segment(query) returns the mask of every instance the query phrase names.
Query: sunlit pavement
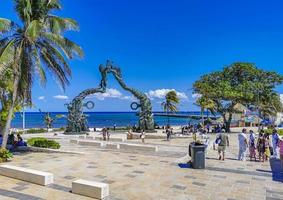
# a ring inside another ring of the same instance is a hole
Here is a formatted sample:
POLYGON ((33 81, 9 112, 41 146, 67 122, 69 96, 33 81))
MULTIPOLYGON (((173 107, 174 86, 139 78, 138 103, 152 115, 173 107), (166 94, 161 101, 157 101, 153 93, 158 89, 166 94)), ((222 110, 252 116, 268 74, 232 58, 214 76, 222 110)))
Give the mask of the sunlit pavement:
MULTIPOLYGON (((142 199, 146 200, 150 199, 187 200, 215 199, 220 200, 236 199, 240 200, 247 199, 267 199, 272 200, 283 199, 283 174, 279 174, 280 168, 280 162, 274 160, 265 163, 236 160, 238 151, 237 144, 236 133, 229 136, 231 145, 227 150, 227 157, 225 161, 221 161, 217 160, 217 152, 211 148, 208 151, 205 170, 196 170, 191 168, 186 163, 190 158, 186 156, 187 150, 187 145, 192 139, 174 139, 168 142, 160 139, 152 140, 146 140, 147 143, 161 146, 159 152, 149 152, 117 150, 109 150, 101 148, 82 146, 71 144, 67 139, 59 140, 62 146, 62 150, 72 150, 81 152, 86 154, 40 153, 27 153, 15 155, 14 160, 8 164, 54 173, 55 178, 54 184, 45 187, 1 176, 0 177, 1 186, 0 193, 0 199, 26 199, 30 200, 45 199, 91 199, 89 198, 77 195, 71 193, 71 182, 79 178, 90 180, 105 182, 110 185, 110 195, 109 199, 122 199, 126 200, 131 199, 142 199)), ((212 136, 210 141, 214 141, 214 136, 212 136)), ((132 142, 141 142, 138 140, 132 142)))

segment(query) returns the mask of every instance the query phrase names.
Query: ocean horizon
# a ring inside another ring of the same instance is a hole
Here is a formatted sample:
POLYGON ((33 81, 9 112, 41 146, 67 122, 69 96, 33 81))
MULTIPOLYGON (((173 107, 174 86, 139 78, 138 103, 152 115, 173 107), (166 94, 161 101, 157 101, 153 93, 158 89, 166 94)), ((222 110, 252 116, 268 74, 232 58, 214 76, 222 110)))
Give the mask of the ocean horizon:
MULTIPOLYGON (((114 111, 97 111, 95 112, 84 112, 87 116, 88 124, 90 128, 112 127, 115 125, 119 127, 138 125, 138 117, 135 112, 127 111, 116 112, 114 111)), ((44 123, 44 117, 48 112, 30 112, 25 112, 25 128, 44 128, 46 127, 44 123)), ((50 112, 49 113, 52 118, 56 118, 59 114, 62 117, 56 119, 53 123, 53 128, 59 128, 67 126, 67 119, 66 119, 68 112, 50 112)), ((197 123, 198 120, 187 118, 170 117, 170 125, 185 125, 191 123, 197 123)), ((12 122, 11 128, 23 128, 23 112, 17 112, 12 122)), ((154 116, 155 123, 161 126, 168 124, 168 118, 165 116, 154 116)), ((200 112, 196 111, 180 111, 175 113, 177 114, 200 115, 200 112)), ((152 113, 163 113, 165 112, 158 112, 152 113)))

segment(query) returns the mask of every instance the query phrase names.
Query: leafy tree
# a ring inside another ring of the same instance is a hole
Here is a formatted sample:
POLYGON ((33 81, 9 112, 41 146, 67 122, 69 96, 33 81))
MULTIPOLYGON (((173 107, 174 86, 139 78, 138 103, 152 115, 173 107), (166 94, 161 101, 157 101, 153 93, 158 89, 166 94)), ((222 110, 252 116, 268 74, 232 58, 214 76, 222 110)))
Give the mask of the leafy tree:
POLYGON ((275 72, 265 71, 257 68, 254 64, 250 63, 237 62, 226 67, 221 71, 213 72, 203 76, 199 80, 194 83, 194 92, 201 94, 205 98, 214 102, 214 111, 222 115, 225 125, 227 133, 230 131, 230 126, 232 118, 232 114, 242 112, 236 108, 237 103, 248 106, 254 105, 259 109, 275 112, 281 111, 281 103, 278 95, 274 90, 276 86, 282 83, 283 77, 275 72), (270 108, 271 97, 273 102, 270 108))
MULTIPOLYGON (((215 106, 214 102, 210 99, 208 99, 202 96, 203 97, 201 97, 197 99, 195 104, 201 108, 201 113, 202 123, 204 126, 204 112, 206 108, 207 112, 209 111, 213 113, 214 111, 215 106)), ((207 119, 208 121, 208 118, 207 119)))
POLYGON ((164 111, 166 112, 168 119, 168 126, 170 123, 170 121, 168 113, 171 112, 175 112, 179 109, 177 109, 177 105, 179 104, 180 100, 177 95, 176 91, 172 90, 167 93, 165 97, 165 101, 163 102, 162 102, 161 106, 162 106, 164 111))
POLYGON ((46 81, 46 69, 52 73, 64 90, 68 83, 71 72, 67 60, 77 56, 83 57, 83 52, 79 46, 64 36, 64 33, 69 30, 78 30, 78 25, 74 20, 57 16, 51 13, 56 10, 60 10, 61 6, 58 0, 14 0, 16 12, 22 24, 17 24, 11 20, 0 18, 0 72, 4 71, 8 68, 12 69, 13 75, 13 91, 11 105, 8 112, 7 122, 5 126, 3 141, 2 146, 6 147, 7 138, 10 127, 11 121, 16 103, 19 98, 23 99, 24 103, 31 104, 31 89, 35 76, 38 74, 43 86, 46 81))

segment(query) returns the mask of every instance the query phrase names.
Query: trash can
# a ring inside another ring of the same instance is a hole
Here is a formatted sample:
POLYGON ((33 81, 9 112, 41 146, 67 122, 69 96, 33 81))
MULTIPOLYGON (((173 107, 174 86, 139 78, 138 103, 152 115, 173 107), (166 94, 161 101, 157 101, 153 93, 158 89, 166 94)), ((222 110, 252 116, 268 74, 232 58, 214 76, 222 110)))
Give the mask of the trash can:
POLYGON ((192 142, 194 143, 190 143, 189 148, 189 155, 191 156, 191 160, 192 166, 194 169, 204 169, 205 167, 205 145, 201 144, 199 144, 192 142))

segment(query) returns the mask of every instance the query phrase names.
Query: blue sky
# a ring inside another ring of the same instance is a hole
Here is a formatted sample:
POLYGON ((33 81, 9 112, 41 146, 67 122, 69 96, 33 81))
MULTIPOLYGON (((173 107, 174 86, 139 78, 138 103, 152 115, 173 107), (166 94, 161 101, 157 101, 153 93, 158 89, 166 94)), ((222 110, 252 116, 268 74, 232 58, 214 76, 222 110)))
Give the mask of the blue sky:
MULTIPOLYGON (((70 63, 73 73, 70 85, 65 92, 58 88, 55 81, 50 77, 47 85, 44 89, 36 81, 33 90, 34 110, 40 109, 44 111, 65 111, 64 103, 69 101, 82 90, 97 86, 100 80, 98 69, 99 63, 105 63, 106 59, 111 59, 121 67, 125 82, 130 86, 151 94, 154 110, 161 110, 160 104, 167 89, 175 89, 183 99, 179 109, 185 111, 198 109, 193 103, 191 91, 193 82, 206 73, 220 69, 224 66, 236 61, 254 62, 258 67, 268 70, 276 71, 283 74, 283 0, 266 1, 262 0, 204 0, 200 1, 194 0, 145 0, 141 1, 125 0, 62 0, 63 11, 57 14, 76 19, 80 25, 80 31, 66 34, 83 47, 85 54, 84 59, 71 61, 70 63)), ((109 91, 103 96, 96 96, 91 98, 96 104, 94 111, 129 111, 132 99, 130 94, 122 90, 120 86, 115 82, 114 78, 109 76, 109 91)), ((0 16, 18 21, 13 9, 12 0, 0 0, 0 16)), ((279 87, 278 91, 283 93, 283 87, 279 87)))

